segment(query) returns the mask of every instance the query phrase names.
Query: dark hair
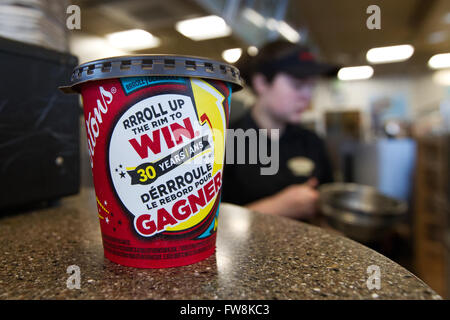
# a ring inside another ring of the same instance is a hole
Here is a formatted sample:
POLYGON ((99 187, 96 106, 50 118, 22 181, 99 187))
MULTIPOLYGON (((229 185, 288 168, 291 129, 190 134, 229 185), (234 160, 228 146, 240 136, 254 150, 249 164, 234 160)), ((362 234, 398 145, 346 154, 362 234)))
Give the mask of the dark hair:
POLYGON ((253 57, 249 55, 245 52, 240 60, 236 63, 236 67, 240 70, 241 77, 245 80, 246 84, 252 88, 252 78, 254 74, 261 73, 266 77, 267 81, 272 82, 273 78, 278 74, 278 70, 265 68, 263 66, 271 63, 292 52, 306 47, 283 40, 278 40, 276 41, 270 42, 261 47, 257 55, 253 57))

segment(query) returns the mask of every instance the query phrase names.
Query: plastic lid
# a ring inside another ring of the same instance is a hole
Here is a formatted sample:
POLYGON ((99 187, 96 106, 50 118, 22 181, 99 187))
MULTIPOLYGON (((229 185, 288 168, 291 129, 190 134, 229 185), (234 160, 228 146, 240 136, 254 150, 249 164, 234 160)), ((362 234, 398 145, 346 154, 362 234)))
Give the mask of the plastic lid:
POLYGON ((69 85, 60 87, 61 90, 66 93, 75 93, 79 92, 79 85, 86 82, 107 79, 126 77, 149 76, 174 76, 202 78, 219 80, 228 82, 232 84, 233 91, 237 91, 243 88, 243 81, 237 68, 228 64, 200 57, 172 55, 132 55, 130 56, 122 56, 96 60, 79 65, 73 70, 69 85))

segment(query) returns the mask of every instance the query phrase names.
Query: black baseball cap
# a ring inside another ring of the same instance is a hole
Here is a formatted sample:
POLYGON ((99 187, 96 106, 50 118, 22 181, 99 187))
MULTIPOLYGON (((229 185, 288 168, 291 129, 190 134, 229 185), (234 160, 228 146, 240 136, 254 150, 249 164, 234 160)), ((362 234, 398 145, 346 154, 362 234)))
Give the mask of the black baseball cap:
POLYGON ((246 56, 238 62, 237 66, 241 72, 241 76, 246 80, 247 84, 251 84, 251 78, 254 74, 259 73, 263 74, 270 82, 277 73, 285 73, 300 79, 319 76, 329 77, 336 76, 339 67, 334 65, 318 61, 309 48, 303 45, 294 44, 286 41, 278 40, 264 45, 259 51, 258 55, 254 57, 246 56))

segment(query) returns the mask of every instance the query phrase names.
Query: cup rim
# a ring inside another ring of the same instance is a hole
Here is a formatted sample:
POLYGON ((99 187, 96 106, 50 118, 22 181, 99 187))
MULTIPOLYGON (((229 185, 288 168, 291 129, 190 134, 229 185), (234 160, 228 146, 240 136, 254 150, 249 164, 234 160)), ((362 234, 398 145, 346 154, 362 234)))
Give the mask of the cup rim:
POLYGON ((207 58, 187 55, 177 55, 169 54, 165 55, 153 54, 146 54, 142 55, 133 55, 119 56, 95 60, 83 63, 73 69, 69 85, 59 87, 59 89, 65 93, 79 93, 81 84, 88 82, 102 80, 117 78, 147 76, 162 76, 189 77, 211 79, 224 81, 230 83, 234 92, 241 90, 244 86, 244 82, 240 75, 238 68, 229 64, 207 58))

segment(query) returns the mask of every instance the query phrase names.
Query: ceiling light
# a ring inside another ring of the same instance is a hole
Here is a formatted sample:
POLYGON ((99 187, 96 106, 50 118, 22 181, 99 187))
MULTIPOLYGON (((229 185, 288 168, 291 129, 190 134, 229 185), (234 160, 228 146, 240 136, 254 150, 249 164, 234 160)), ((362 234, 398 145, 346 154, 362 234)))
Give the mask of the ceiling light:
POLYGON ((247 20, 257 26, 263 28, 266 22, 266 20, 261 14, 254 10, 250 8, 245 8, 242 12, 242 16, 247 20))
POLYGON ((240 48, 234 48, 232 49, 228 49, 223 51, 222 54, 223 59, 229 63, 233 63, 237 61, 238 61, 241 56, 242 52, 242 49, 240 48))
POLYGON ((282 20, 277 20, 273 18, 269 18, 268 20, 267 18, 266 25, 265 23, 266 28, 272 31, 276 31, 289 41, 293 43, 299 42, 300 38, 300 34, 286 22, 282 20))
POLYGON ((114 47, 120 49, 127 50, 131 50, 131 51, 144 49, 151 48, 159 46, 160 42, 159 38, 155 37, 147 31, 139 29, 133 29, 125 31, 112 33, 105 35, 109 43, 114 47))
POLYGON ((176 30, 185 36, 193 40, 197 41, 223 37, 231 35, 231 29, 225 22, 221 17, 214 15, 204 17, 185 20, 177 22, 175 26, 176 30))
POLYGON ((257 47, 255 46, 249 46, 247 49, 247 53, 251 56, 255 56, 257 55, 259 51, 257 47))
POLYGON ((445 53, 441 54, 438 54, 434 55, 429 59, 428 64, 430 68, 435 69, 447 68, 450 67, 450 53, 445 53))
POLYGON ((80 64, 89 61, 110 57, 125 55, 129 55, 130 52, 113 47, 104 37, 99 37, 95 36, 87 35, 83 33, 74 33, 70 38, 70 52, 77 56, 80 64))
POLYGON ((300 39, 300 35, 297 31, 284 21, 279 21, 278 24, 277 29, 280 34, 289 41, 293 43, 295 43, 299 41, 300 39))
POLYGON ((346 80, 358 80, 367 79, 371 78, 374 72, 373 68, 369 66, 357 66, 355 67, 349 67, 341 68, 338 73, 338 79, 345 81, 346 80))
POLYGON ((444 86, 450 86, 450 69, 445 69, 447 70, 441 70, 434 72, 433 76, 432 77, 433 80, 436 84, 444 86))
POLYGON ((397 45, 395 46, 389 46, 385 47, 373 48, 368 51, 366 55, 367 60, 371 63, 375 64, 380 63, 384 63, 397 62, 404 61, 410 58, 414 52, 414 47, 410 45, 397 45))
POLYGON ((269 30, 276 31, 278 27, 278 22, 277 20, 273 18, 268 18, 266 22, 266 26, 269 30))

